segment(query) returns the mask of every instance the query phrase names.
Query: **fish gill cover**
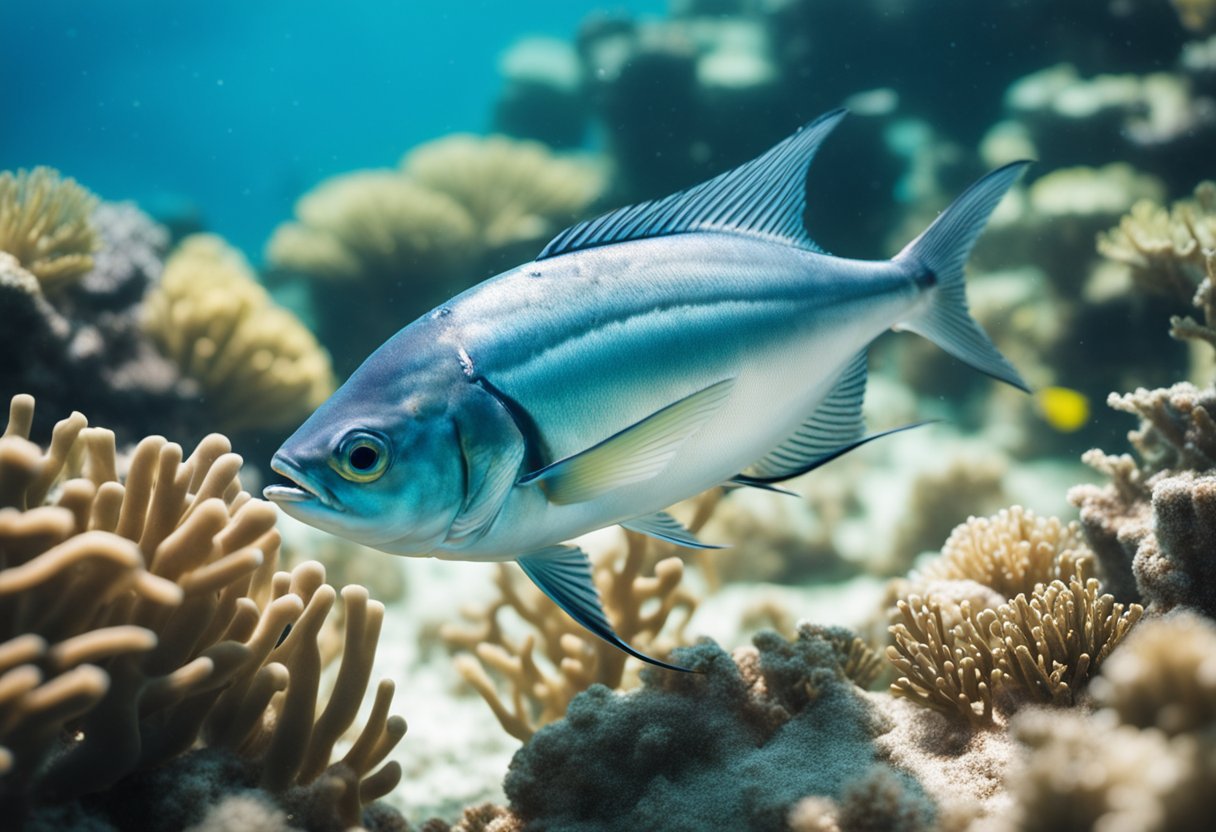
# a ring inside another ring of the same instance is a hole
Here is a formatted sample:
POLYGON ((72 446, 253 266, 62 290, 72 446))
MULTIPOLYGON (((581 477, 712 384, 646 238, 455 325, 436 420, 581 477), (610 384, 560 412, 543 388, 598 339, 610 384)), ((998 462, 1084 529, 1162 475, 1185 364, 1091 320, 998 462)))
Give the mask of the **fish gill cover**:
POLYGON ((1213 529, 1216 230, 1216 4, 1206 0, 836 3, 825 0, 638 0, 632 3, 306 3, 63 3, 0 5, 0 401, 13 403, 0 451, 0 798, 6 823, 29 829, 369 829, 488 830, 608 828, 853 830, 1208 829, 1212 807, 1213 529), (922 338, 880 337, 861 371, 871 431, 937 418, 936 425, 884 438, 781 487, 712 489, 631 530, 610 529, 579 540, 610 626, 647 654, 703 673, 647 670, 573 621, 511 566, 403 560, 291 523, 248 493, 275 479, 269 459, 289 431, 379 343, 447 297, 534 256, 566 225, 700 183, 757 155, 818 115, 844 104, 852 112, 810 170, 805 228, 824 250, 874 261, 897 253, 982 172, 1025 157, 1037 161, 994 214, 966 270, 969 311, 1037 395, 995 386, 922 338), (729 548, 695 553, 677 544, 691 535, 729 548))

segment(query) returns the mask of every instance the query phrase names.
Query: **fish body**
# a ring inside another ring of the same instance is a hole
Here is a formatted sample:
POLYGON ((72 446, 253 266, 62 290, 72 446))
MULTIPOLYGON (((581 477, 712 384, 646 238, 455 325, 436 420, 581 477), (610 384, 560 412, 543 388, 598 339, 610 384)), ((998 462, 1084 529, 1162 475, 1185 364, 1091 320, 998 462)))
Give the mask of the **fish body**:
POLYGON ((512 270, 455 299, 429 321, 424 338, 433 339, 436 360, 465 363, 470 381, 483 380, 535 424, 532 465, 568 458, 673 403, 726 379, 732 388, 703 426, 683 443, 659 476, 606 491, 590 500, 561 504, 550 503, 543 488, 522 486, 512 489, 497 519, 481 538, 439 545, 436 555, 461 559, 502 559, 654 511, 730 479, 780 444, 823 399, 845 363, 876 336, 897 322, 918 297, 914 274, 897 264, 843 261, 818 253, 738 235, 708 233, 670 238, 643 239, 565 255, 512 270))
POLYGON ((567 228, 533 260, 472 288, 406 327, 378 349, 278 451, 271 465, 294 485, 268 487, 265 495, 305 522, 391 553, 465 560, 516 560, 537 584, 580 623, 628 652, 657 664, 617 638, 599 605, 585 553, 563 541, 615 523, 684 545, 706 547, 662 509, 722 482, 771 488, 867 441, 861 418, 868 343, 892 326, 919 332, 984 372, 1024 389, 1025 385, 966 312, 962 267, 988 216, 1022 169, 1017 164, 995 171, 968 190, 930 228, 890 261, 860 261, 830 256, 813 244, 802 226, 806 169, 819 144, 844 114, 828 113, 756 160, 684 192, 567 228))

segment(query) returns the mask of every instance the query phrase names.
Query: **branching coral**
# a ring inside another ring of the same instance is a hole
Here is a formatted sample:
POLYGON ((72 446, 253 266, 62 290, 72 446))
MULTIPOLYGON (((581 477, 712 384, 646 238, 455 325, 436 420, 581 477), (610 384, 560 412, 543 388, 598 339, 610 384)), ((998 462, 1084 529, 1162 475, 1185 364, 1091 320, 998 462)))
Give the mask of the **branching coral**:
MULTIPOLYGON (((345 589, 346 642, 333 693, 317 716, 322 661, 316 637, 337 596, 318 564, 303 564, 290 573, 274 573, 279 544, 274 507, 243 492, 238 477, 241 461, 221 435, 211 435, 185 460, 180 447, 153 436, 136 445, 121 481, 112 432, 88 427, 80 413, 60 422, 45 453, 24 438, 33 419, 33 399, 16 397, 0 448, 0 568, 0 755, 0 795, 12 813, 28 800, 57 802, 109 788, 114 804, 95 796, 108 814, 137 815, 150 800, 128 803, 118 797, 158 764, 209 766, 229 754, 240 773, 227 788, 262 788, 296 813, 316 818, 325 813, 347 826, 359 823, 363 804, 387 793, 401 776, 396 763, 375 769, 404 733, 404 721, 387 715, 393 684, 381 682, 366 726, 348 754, 331 764, 334 743, 353 722, 367 685, 383 610, 359 586, 345 589)), ((189 801, 174 810, 183 816, 206 808, 189 801)), ((162 786, 155 799, 173 802, 162 786)), ((152 829, 155 811, 139 827, 152 829)))
POLYGON ((92 254, 98 246, 97 235, 90 221, 90 214, 98 202, 96 198, 72 179, 61 179, 57 171, 39 166, 31 171, 19 170, 15 175, 8 171, 0 172, 0 250, 15 256, 24 269, 38 278, 43 289, 51 293, 78 279, 93 267, 92 254))
POLYGON ((1216 483, 1210 473, 1216 464, 1216 427, 1211 414, 1216 411, 1216 391, 1182 382, 1170 388, 1109 397, 1111 407, 1141 416, 1141 427, 1128 435, 1137 455, 1110 456, 1092 449, 1083 460, 1112 479, 1107 486, 1077 486, 1068 496, 1079 507, 1086 534, 1100 559, 1103 571, 1121 597, 1145 599, 1161 612, 1182 604, 1216 614, 1210 543, 1216 533, 1216 518, 1212 506, 1216 499, 1216 483))
POLYGON ((1195 188, 1194 199, 1177 202, 1167 209, 1150 200, 1138 201, 1115 228, 1098 237, 1098 250, 1110 259, 1128 265, 1133 279, 1145 290, 1173 295, 1182 303, 1189 303, 1206 275, 1206 253, 1216 249, 1216 182, 1202 182, 1195 188))
POLYGON ((913 593, 897 603, 898 620, 891 629, 895 642, 887 654, 901 675, 892 686, 892 692, 975 727, 993 725, 996 710, 1010 711, 1026 701, 1070 705, 1089 677, 1141 616, 1139 604, 1126 607, 1100 591, 1098 582, 1089 576, 1092 557, 1082 546, 1078 528, 1016 508, 989 519, 973 518, 955 530, 939 557, 916 577, 929 599, 913 593), (975 606, 967 599, 951 604, 952 584, 981 585, 995 593, 989 607, 975 606))
POLYGON ((922 582, 970 580, 989 587, 1007 599, 1021 593, 1031 593, 1037 584, 1049 582, 1064 576, 1060 569, 1086 552, 1079 528, 1074 524, 1063 524, 1057 518, 1040 517, 1018 505, 989 518, 971 518, 953 530, 943 547, 939 556, 917 572, 915 579, 922 582))
POLYGON ((329 359, 307 328, 289 312, 273 304, 240 254, 215 236, 199 235, 186 239, 166 264, 162 277, 145 302, 145 328, 161 350, 176 362, 184 374, 200 383, 207 412, 220 427, 228 431, 293 425, 319 405, 334 388, 329 359))
MULTIPOLYGON (((522 586, 512 567, 501 564, 495 581, 500 596, 483 609, 466 609, 463 614, 475 625, 469 628, 445 627, 441 635, 450 648, 466 651, 456 657, 456 667, 464 679, 486 700, 507 733, 525 742, 542 726, 562 717, 572 697, 594 684, 621 687, 625 677, 627 655, 589 634, 536 589, 522 586), (500 619, 509 609, 535 631, 520 637, 510 634, 509 623, 500 619), (504 680, 510 692, 504 696, 490 671, 504 680), (537 646, 544 658, 538 662, 537 646)), ((656 552, 673 548, 632 531, 625 534, 624 552, 610 549, 594 559, 595 579, 606 611, 618 635, 642 651, 661 656, 684 641, 684 629, 696 606, 696 598, 682 585, 683 563, 676 557, 657 558, 656 552)))

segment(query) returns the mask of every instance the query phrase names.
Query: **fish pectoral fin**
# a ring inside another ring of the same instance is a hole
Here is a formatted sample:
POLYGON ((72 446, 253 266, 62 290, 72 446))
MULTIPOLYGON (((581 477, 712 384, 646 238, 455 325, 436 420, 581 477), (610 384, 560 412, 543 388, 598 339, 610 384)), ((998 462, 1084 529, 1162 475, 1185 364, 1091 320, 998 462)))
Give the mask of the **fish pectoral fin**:
POLYGON ((940 420, 932 419, 888 429, 864 436, 854 441, 836 448, 825 454, 810 460, 801 467, 773 476, 740 476, 732 480, 752 487, 767 488, 788 494, 793 493, 779 488, 771 488, 774 484, 800 476, 826 464, 872 441, 897 433, 938 422, 940 420))
POLYGON ((623 528, 653 537, 679 546, 696 549, 717 549, 730 548, 726 545, 708 544, 701 541, 687 528, 669 513, 661 511, 653 514, 628 520, 619 524, 623 528))
POLYGON ((669 405, 592 447, 546 466, 517 480, 519 485, 541 482, 551 503, 560 505, 587 501, 619 487, 648 480, 661 473, 678 451, 683 442, 696 433, 725 402, 733 388, 734 378, 720 381, 669 405))
POLYGON ((587 555, 580 548, 567 545, 556 545, 520 557, 516 560, 525 573, 542 591, 579 624, 608 643, 645 662, 666 669, 691 672, 686 668, 664 662, 646 655, 630 646, 616 634, 604 611, 593 579, 592 568, 587 555))
POLYGON ((865 430, 862 409, 867 378, 867 353, 864 349, 853 357, 845 367, 828 395, 790 437, 760 460, 749 467, 743 473, 747 478, 760 482, 778 482, 806 472, 855 447, 865 430))

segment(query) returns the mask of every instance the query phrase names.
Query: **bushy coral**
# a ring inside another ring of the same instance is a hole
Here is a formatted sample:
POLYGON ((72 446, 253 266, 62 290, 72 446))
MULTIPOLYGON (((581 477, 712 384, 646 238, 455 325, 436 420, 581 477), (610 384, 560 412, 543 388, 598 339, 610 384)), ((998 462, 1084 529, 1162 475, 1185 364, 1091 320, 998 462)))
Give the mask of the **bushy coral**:
POLYGON ((228 431, 290 426, 303 419, 332 392, 334 383, 329 358, 308 329, 291 313, 273 303, 242 256, 216 236, 198 235, 186 239, 168 260, 161 278, 145 300, 144 327, 157 346, 180 367, 182 374, 199 384, 204 407, 213 425, 228 431))
POLYGON ((202 818, 208 802, 227 792, 261 788, 310 830, 358 824, 363 805, 388 792, 401 776, 398 764, 379 765, 404 732, 404 721, 388 715, 393 683, 381 682, 365 728, 344 758, 330 760, 336 741, 353 723, 369 679, 383 608, 357 586, 345 589, 345 648, 332 693, 317 714, 322 664, 317 635, 337 597, 317 563, 275 573, 279 542, 273 507, 240 489, 240 461, 222 436, 211 435, 185 460, 180 446, 152 436, 135 446, 121 480, 112 432, 90 427, 80 413, 60 422, 45 452, 25 438, 33 417, 33 399, 16 397, 0 448, 0 684, 7 692, 0 710, 0 796, 11 818, 32 810, 36 824, 60 816, 69 800, 90 794, 87 812, 126 828, 181 828, 202 818), (215 776, 206 795, 192 794, 193 783, 215 776), (165 780, 157 771, 168 762, 176 773, 165 780))
POLYGON ((1031 749, 1025 763, 1012 771, 1008 784, 1016 800, 1012 810, 996 820, 992 827, 998 830, 1058 829, 1206 830, 1215 807, 1211 785, 1216 775, 1212 664, 1216 649, 1216 631, 1210 621, 1188 612, 1144 622, 1126 643, 1112 655, 1092 687, 1099 710, 1094 714, 1034 711, 1019 715, 1012 725, 1015 735, 1031 749))
POLYGON ((204 415, 196 405, 198 387, 156 349, 144 332, 141 322, 142 303, 147 287, 159 278, 169 233, 130 203, 102 203, 93 210, 90 221, 99 243, 87 272, 50 293, 41 292, 39 281, 8 254, 0 252, 0 316, 6 324, 0 328, 0 350, 8 359, 0 365, 0 401, 20 392, 33 393, 42 404, 30 430, 39 440, 49 437, 54 421, 50 414, 82 409, 113 427, 123 445, 160 430, 197 440, 207 431, 204 415))
POLYGON ((908 594, 897 603, 898 619, 891 629, 895 643, 887 651, 900 676, 890 689, 894 693, 975 727, 992 726, 998 711, 1008 712, 1029 701, 1071 705, 1091 675, 1143 614, 1138 604, 1126 607, 1101 590, 1089 573, 1092 557, 1080 541, 1079 528, 1015 508, 989 519, 973 518, 952 534, 940 556, 913 578, 912 585, 928 595, 908 594), (982 601, 984 589, 992 594, 982 601))
POLYGON ((24 269, 37 278, 42 289, 52 293, 78 279, 93 267, 93 254, 98 246, 98 236, 89 216, 97 204, 97 198, 70 178, 64 179, 54 169, 39 167, 30 171, 0 172, 0 250, 13 255, 24 269))

